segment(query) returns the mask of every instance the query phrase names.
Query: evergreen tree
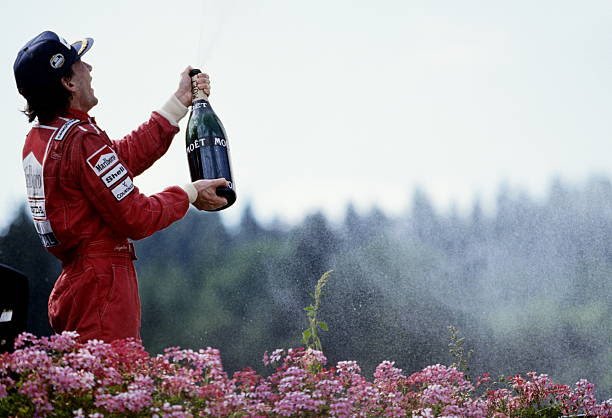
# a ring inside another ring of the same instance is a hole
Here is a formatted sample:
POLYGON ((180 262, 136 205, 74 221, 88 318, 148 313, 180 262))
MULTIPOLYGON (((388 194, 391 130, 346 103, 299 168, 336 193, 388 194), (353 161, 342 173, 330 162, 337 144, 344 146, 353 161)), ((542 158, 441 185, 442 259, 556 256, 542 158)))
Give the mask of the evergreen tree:
POLYGON ((413 194, 412 211, 413 229, 415 234, 423 243, 436 245, 440 237, 440 226, 438 218, 434 208, 425 192, 418 187, 413 194))
POLYGON ((265 234, 265 230, 260 226, 254 215, 252 207, 249 202, 245 207, 245 208, 242 214, 240 224, 240 228, 241 240, 246 241, 252 241, 262 237, 263 234, 265 234))

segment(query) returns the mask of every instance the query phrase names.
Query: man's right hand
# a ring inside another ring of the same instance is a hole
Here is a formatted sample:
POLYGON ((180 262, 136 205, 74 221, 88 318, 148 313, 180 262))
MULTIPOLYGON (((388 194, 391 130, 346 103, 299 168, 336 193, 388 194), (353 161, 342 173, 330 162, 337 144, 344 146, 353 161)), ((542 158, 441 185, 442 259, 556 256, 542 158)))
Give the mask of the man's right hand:
POLYGON ((198 210, 213 210, 218 209, 224 206, 228 203, 226 198, 218 196, 215 191, 219 187, 229 187, 229 182, 223 178, 218 179, 206 180, 199 180, 193 183, 198 193, 197 199, 193 204, 198 210))

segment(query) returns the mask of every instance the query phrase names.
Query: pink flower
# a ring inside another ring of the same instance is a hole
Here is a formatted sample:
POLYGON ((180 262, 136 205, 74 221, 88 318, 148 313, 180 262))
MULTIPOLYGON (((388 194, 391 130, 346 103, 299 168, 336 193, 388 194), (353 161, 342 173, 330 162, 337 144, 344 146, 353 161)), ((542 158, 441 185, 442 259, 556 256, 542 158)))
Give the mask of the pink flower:
POLYGON ((406 413, 401 407, 397 406, 390 406, 385 409, 384 414, 385 417, 405 417, 406 413))
POLYGON ((77 344, 78 333, 74 332, 62 332, 64 333, 52 335, 48 340, 42 339, 46 348, 60 352, 64 352, 72 350, 77 344))
POLYGON ((98 393, 94 402, 96 407, 103 408, 110 412, 116 412, 120 413, 129 412, 142 412, 152 405, 152 394, 150 389, 142 386, 136 383, 132 383, 128 389, 128 391, 115 394, 105 393, 102 391, 98 393))
POLYGON ((455 403, 455 400, 453 398, 455 392, 453 388, 448 386, 444 386, 437 384, 432 384, 427 387, 423 392, 421 397, 421 401, 425 404, 429 405, 444 404, 449 405, 455 403))
POLYGON ((30 333, 25 332, 18 335, 14 342, 14 348, 16 349, 20 349, 25 347, 26 346, 38 341, 38 338, 34 335, 30 333))
POLYGON ((316 411, 323 403, 322 401, 314 399, 306 393, 296 391, 298 392, 291 392, 287 393, 278 401, 274 404, 273 411, 274 412, 282 416, 291 416, 297 414, 301 411, 316 411))
POLYGON ((32 371, 44 372, 51 366, 52 360, 46 351, 33 347, 29 348, 21 349, 15 351, 12 357, 10 366, 13 371, 19 373, 25 373, 32 371))
POLYGON ((394 367, 395 362, 384 361, 376 367, 374 374, 375 382, 388 382, 386 381, 396 382, 405 377, 402 373, 402 370, 394 367))
POLYGON ((300 365, 304 368, 306 368, 319 365, 323 366, 327 363, 327 359, 321 351, 315 350, 309 348, 305 350, 305 351, 301 357, 300 361, 300 365))
POLYGON ((490 373, 483 373, 482 375, 477 378, 476 385, 474 386, 479 387, 486 384, 487 384, 491 382, 491 378, 489 374, 490 373))
POLYGON ((69 367, 65 366, 53 366, 48 369, 46 377, 51 384, 53 389, 61 393, 67 393, 75 391, 87 391, 93 388, 95 381, 93 373, 80 370, 76 371, 69 367))
POLYGON ((47 389, 41 379, 36 379, 25 381, 18 391, 21 395, 27 396, 34 406, 36 416, 45 416, 53 410, 53 407, 49 400, 47 389))
POLYGON ((425 408, 418 410, 414 411, 412 417, 415 418, 434 418, 435 416, 432 409, 430 408, 425 408))
POLYGON ((335 396, 337 394, 341 394, 344 388, 341 382, 337 380, 329 379, 322 379, 315 384, 315 390, 320 393, 320 397, 330 398, 335 396))
POLYGON ((466 379, 464 374, 455 368, 437 364, 428 367, 408 377, 407 384, 419 386, 434 383, 445 385, 451 385, 455 386, 462 391, 469 391, 473 390, 472 384, 466 379))
POLYGON ((347 397, 343 397, 333 401, 330 405, 330 413, 332 417, 347 418, 352 416, 352 404, 347 397))
POLYGON ((235 372, 233 376, 234 381, 240 388, 246 392, 251 392, 255 387, 260 380, 260 376, 251 368, 245 368, 245 369, 235 372))
POLYGON ((264 353, 263 362, 266 366, 274 364, 279 362, 282 358, 284 351, 283 349, 276 349, 269 356, 267 351, 264 353))
POLYGON ((29 334, 19 336, 17 351, 0 356, 0 416, 31 415, 41 417, 60 415, 84 418, 102 418, 106 415, 120 416, 129 415, 182 418, 201 416, 221 417, 234 416, 260 417, 301 415, 343 417, 426 417, 507 418, 517 415, 523 408, 545 403, 559 406, 565 414, 583 414, 612 418, 612 400, 597 404, 593 385, 584 379, 577 382, 574 389, 554 383, 547 375, 533 372, 512 377, 507 387, 478 394, 474 388, 488 383, 491 379, 485 373, 473 386, 458 369, 437 364, 430 366, 407 377, 393 362, 384 361, 375 369, 373 382, 364 377, 358 364, 351 361, 339 362, 335 367, 325 368, 327 360, 321 351, 301 348, 278 350, 264 356, 264 364, 282 363, 269 377, 262 377, 249 368, 236 372, 230 380, 223 368, 220 352, 216 349, 188 350, 169 348, 161 355, 150 357, 138 340, 124 340, 108 344, 101 341, 78 343, 76 333, 67 333, 47 338, 37 338, 29 334))
POLYGON ((300 389, 307 375, 307 371, 304 370, 297 367, 292 366, 287 369, 282 375, 281 379, 278 385, 278 388, 281 393, 286 392, 292 392, 300 389))

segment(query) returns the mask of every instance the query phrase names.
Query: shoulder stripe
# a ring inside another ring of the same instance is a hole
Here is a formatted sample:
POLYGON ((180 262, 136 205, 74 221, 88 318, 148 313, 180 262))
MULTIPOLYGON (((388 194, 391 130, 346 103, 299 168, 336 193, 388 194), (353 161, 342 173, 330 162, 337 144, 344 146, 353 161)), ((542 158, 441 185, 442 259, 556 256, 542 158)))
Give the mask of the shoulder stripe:
POLYGON ((37 128, 53 130, 54 131, 58 129, 52 126, 45 125, 39 124, 37 124, 33 126, 33 128, 37 128))
POLYGON ((100 132, 100 131, 95 124, 91 119, 90 117, 89 119, 90 125, 95 131, 99 136, 100 132))
POLYGON ((59 141, 63 140, 66 135, 72 127, 81 122, 80 121, 79 119, 72 119, 70 120, 69 120, 63 125, 58 129, 53 137, 54 140, 59 141))

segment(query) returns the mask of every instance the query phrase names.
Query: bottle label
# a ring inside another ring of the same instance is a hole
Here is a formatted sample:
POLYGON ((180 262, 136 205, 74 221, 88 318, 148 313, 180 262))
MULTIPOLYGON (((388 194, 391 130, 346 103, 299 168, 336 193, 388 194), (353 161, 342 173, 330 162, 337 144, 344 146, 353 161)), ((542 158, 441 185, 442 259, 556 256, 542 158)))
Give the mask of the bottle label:
POLYGON ((204 138, 199 138, 197 139, 187 146, 186 150, 187 154, 188 154, 199 148, 217 146, 228 148, 228 143, 227 139, 219 137, 206 137, 204 138))

